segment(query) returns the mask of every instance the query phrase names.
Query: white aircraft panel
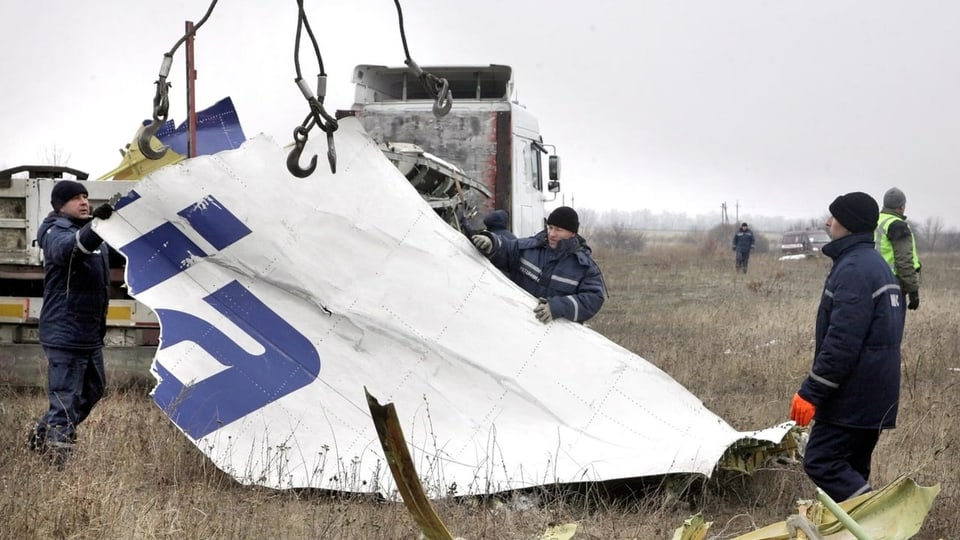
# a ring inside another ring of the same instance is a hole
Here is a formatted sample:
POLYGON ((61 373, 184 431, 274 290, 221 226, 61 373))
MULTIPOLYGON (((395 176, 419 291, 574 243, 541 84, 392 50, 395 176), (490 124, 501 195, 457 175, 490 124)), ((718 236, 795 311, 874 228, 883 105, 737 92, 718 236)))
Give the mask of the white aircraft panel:
POLYGON ((365 400, 364 386, 382 402, 394 402, 416 465, 431 496, 444 495, 454 483, 458 494, 495 492, 556 482, 595 481, 672 473, 710 474, 727 447, 744 436, 779 442, 789 428, 789 423, 759 434, 737 432, 664 372, 585 326, 562 320, 543 326, 532 314, 537 301, 512 283, 475 250, 470 241, 438 218, 353 119, 344 119, 335 135, 339 169, 334 176, 326 167, 324 137, 309 142, 305 156, 320 154, 318 170, 306 179, 295 178, 286 170, 286 151, 262 135, 246 142, 240 149, 192 159, 156 171, 119 203, 113 217, 95 225, 99 233, 128 257, 127 280, 131 293, 159 313, 162 335, 153 370, 158 379, 153 398, 189 438, 220 467, 244 483, 280 488, 305 487, 389 493, 393 485, 365 400))

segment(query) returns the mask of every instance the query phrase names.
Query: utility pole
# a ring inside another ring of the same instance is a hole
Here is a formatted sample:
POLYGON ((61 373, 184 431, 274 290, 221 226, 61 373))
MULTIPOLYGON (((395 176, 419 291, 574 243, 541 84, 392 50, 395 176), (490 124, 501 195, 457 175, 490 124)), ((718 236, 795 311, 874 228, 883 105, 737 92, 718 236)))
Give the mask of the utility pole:
POLYGON ((725 225, 729 223, 728 218, 727 210, 727 206, 726 202, 722 202, 724 203, 721 203, 721 224, 725 225))
POLYGON ((186 79, 188 134, 188 148, 187 157, 190 158, 197 156, 197 124, 195 98, 195 93, 196 71, 194 67, 194 23, 191 21, 185 21, 186 49, 186 79))

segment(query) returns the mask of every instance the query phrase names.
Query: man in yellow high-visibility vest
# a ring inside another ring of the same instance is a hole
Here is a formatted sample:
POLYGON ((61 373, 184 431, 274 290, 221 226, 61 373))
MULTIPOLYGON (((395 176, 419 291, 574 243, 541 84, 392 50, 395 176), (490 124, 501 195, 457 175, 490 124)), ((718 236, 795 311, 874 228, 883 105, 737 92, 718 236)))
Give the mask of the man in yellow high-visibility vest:
POLYGON ((918 309, 920 300, 919 296, 921 264, 917 252, 915 239, 904 214, 906 201, 905 194, 899 189, 893 186, 883 196, 883 208, 880 214, 875 234, 876 247, 892 269, 907 299, 907 308, 913 310, 918 309))

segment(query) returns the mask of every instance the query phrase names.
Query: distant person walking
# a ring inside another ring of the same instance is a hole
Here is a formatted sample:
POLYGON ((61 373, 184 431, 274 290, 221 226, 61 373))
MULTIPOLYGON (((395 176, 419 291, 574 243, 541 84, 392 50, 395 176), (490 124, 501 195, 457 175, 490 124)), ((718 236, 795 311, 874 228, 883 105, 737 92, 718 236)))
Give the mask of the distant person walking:
POLYGON ((812 481, 836 501, 842 501, 872 490, 869 481, 872 455, 881 431, 894 428, 897 420, 900 382, 901 344, 905 311, 901 290, 888 265, 874 248, 873 231, 879 215, 876 201, 866 193, 854 192, 837 197, 829 207, 830 215, 826 223, 832 241, 821 250, 834 261, 826 280, 816 316, 814 361, 811 370, 792 400, 790 417, 803 427, 815 420, 804 454, 804 469, 812 481))
POLYGON ((897 278, 900 286, 907 299, 906 308, 912 310, 918 309, 920 302, 919 290, 920 286, 921 265, 917 252, 915 238, 904 216, 906 197, 900 189, 893 187, 883 195, 883 208, 879 216, 875 234, 875 245, 897 278))
POLYGON ((483 222, 487 230, 495 234, 504 239, 515 240, 516 236, 508 229, 509 215, 505 210, 498 209, 492 211, 484 218, 483 222))
POLYGON ((753 233, 745 221, 736 232, 732 240, 732 249, 736 255, 736 272, 747 273, 747 268, 750 255, 755 243, 755 239, 753 233))

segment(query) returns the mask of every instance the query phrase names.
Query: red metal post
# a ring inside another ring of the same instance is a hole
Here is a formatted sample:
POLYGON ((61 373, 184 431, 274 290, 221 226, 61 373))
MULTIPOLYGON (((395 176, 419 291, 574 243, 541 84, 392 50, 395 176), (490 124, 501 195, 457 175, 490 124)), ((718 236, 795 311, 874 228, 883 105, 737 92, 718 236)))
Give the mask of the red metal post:
POLYGON ((192 158, 197 155, 197 143, 196 132, 197 126, 195 96, 196 71, 194 67, 194 25, 192 21, 186 21, 185 26, 185 31, 187 38, 185 43, 186 49, 186 81, 187 103, 188 135, 188 157, 192 158))

